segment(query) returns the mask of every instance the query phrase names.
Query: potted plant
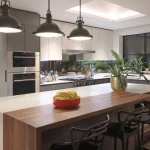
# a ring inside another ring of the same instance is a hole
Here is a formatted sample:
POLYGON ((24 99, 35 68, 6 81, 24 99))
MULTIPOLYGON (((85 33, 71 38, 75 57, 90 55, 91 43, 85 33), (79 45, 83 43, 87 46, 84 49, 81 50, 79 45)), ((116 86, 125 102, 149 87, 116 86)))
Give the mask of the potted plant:
POLYGON ((112 65, 107 64, 106 67, 111 76, 111 86, 114 91, 118 91, 122 90, 125 91, 127 87, 127 76, 129 72, 133 72, 140 75, 140 78, 142 75, 147 82, 148 82, 147 78, 145 77, 143 72, 142 71, 143 63, 141 63, 142 58, 139 58, 134 61, 128 61, 124 62, 126 61, 121 57, 114 51, 113 50, 111 51, 116 61, 116 64, 112 65))

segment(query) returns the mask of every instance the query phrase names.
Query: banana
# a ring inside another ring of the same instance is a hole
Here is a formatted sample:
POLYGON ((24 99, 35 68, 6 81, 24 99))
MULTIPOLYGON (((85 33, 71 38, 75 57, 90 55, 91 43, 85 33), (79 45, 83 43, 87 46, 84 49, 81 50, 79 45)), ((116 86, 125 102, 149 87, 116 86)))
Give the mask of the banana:
POLYGON ((80 98, 77 94, 77 92, 73 90, 69 90, 71 91, 63 92, 57 92, 55 96, 53 97, 57 100, 73 100, 79 98, 80 98))

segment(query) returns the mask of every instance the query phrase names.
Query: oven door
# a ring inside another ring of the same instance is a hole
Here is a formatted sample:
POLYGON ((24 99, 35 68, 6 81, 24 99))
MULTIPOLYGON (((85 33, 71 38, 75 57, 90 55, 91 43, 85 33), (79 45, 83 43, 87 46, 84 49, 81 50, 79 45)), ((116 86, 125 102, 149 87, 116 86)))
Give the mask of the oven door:
POLYGON ((40 69, 40 63, 39 65, 40 59, 39 52, 31 53, 33 52, 14 52, 8 51, 8 72, 18 72, 31 71, 35 72, 33 71, 39 71, 40 69))
POLYGON ((40 90, 40 73, 38 72, 25 72, 23 73, 8 73, 7 77, 8 81, 7 84, 8 84, 7 88, 8 86, 8 93, 7 95, 9 96, 25 94, 33 93, 41 91, 40 90))

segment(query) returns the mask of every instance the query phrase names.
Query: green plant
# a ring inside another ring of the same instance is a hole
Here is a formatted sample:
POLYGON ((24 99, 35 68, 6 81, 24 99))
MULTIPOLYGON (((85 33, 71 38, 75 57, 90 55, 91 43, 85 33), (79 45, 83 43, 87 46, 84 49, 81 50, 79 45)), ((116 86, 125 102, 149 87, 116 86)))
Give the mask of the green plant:
POLYGON ((111 65, 107 64, 107 69, 111 76, 116 77, 118 78, 120 86, 123 89, 121 90, 125 90, 127 82, 126 84, 126 81, 128 72, 132 72, 131 71, 140 75, 141 77, 142 75, 147 82, 148 82, 147 78, 144 75, 144 74, 141 69, 138 69, 142 67, 143 67, 142 58, 139 58, 134 61, 134 64, 133 61, 126 61, 121 57, 114 51, 112 49, 111 53, 112 51, 112 54, 114 57, 116 61, 116 64, 115 65, 111 65))

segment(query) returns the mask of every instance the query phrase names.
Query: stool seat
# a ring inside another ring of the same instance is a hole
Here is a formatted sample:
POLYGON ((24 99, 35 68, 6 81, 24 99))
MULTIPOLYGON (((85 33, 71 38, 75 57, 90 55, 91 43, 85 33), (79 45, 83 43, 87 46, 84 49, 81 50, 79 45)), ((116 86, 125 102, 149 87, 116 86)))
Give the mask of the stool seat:
MULTIPOLYGON (((106 136, 117 137, 119 138, 122 137, 123 131, 121 129, 121 123, 119 122, 112 122, 108 125, 107 129, 107 132, 105 134, 106 136)), ((133 132, 133 135, 136 130, 135 128, 132 128, 124 126, 124 130, 126 134, 131 134, 131 136, 133 132)))
POLYGON ((140 121, 141 123, 150 124, 150 115, 144 115, 141 119, 140 121))
MULTIPOLYGON (((53 144, 51 148, 51 150, 73 150, 73 148, 71 144, 65 144, 67 145, 63 144, 53 144)), ((81 143, 78 149, 79 150, 98 150, 98 147, 94 146, 94 145, 87 142, 82 142, 84 143, 81 143)))

